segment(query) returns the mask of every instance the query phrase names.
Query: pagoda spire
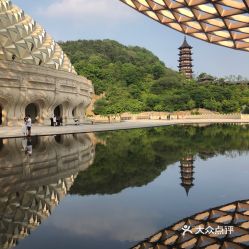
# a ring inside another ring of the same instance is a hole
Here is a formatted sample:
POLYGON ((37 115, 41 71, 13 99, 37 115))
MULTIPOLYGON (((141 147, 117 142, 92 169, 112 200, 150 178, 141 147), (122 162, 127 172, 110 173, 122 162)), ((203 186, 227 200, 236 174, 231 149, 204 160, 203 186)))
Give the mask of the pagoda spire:
POLYGON ((193 69, 192 60, 192 48, 188 43, 186 37, 186 35, 182 44, 179 48, 179 64, 178 69, 179 67, 179 72, 183 73, 186 77, 187 78, 191 79, 193 76, 193 72, 192 67, 193 69))

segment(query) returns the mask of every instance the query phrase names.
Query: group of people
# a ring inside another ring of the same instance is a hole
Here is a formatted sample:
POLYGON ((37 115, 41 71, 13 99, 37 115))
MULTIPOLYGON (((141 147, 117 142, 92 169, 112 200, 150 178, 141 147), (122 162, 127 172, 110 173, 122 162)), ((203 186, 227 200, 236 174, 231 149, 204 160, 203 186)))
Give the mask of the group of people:
POLYGON ((24 119, 24 123, 22 129, 23 135, 30 137, 31 136, 32 120, 30 116, 31 115, 27 115, 24 119))
POLYGON ((63 123, 62 117, 61 117, 54 115, 54 116, 50 118, 51 122, 51 126, 61 126, 63 123))

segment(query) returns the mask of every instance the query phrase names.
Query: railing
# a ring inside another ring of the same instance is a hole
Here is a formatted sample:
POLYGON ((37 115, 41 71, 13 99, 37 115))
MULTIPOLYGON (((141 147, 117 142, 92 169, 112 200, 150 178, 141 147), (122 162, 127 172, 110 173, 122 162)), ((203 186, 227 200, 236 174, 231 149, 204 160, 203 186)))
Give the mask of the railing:
POLYGON ((192 120, 206 120, 210 119, 214 120, 215 119, 219 120, 223 119, 240 120, 249 120, 249 114, 242 114, 238 113, 226 114, 213 113, 193 115, 187 114, 174 114, 159 112, 151 112, 147 113, 142 113, 136 114, 128 113, 117 115, 113 115, 105 116, 97 115, 89 118, 95 122, 118 122, 125 121, 146 120, 187 120, 185 119, 192 120))

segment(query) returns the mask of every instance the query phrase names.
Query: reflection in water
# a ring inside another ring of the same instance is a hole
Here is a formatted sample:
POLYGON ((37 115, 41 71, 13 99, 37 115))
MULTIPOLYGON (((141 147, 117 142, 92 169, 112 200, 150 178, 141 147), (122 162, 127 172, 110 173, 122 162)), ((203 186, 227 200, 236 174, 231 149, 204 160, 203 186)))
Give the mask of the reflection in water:
POLYGON ((111 132, 100 134, 97 136, 105 142, 97 145, 97 151, 95 161, 91 168, 78 176, 70 191, 73 194, 89 195, 98 194, 113 194, 118 193, 127 188, 132 187, 140 187, 148 184, 159 176, 171 164, 180 162, 182 185, 186 190, 187 194, 194 185, 194 158, 199 158, 207 160, 217 155, 225 155, 229 157, 233 157, 239 154, 249 151, 249 130, 248 126, 212 125, 213 126, 201 127, 183 126, 165 127, 125 131, 111 132))
MULTIPOLYGON (((185 217, 209 208, 241 199, 248 199, 249 177, 248 157, 249 145, 249 128, 245 126, 232 126, 217 125, 208 127, 170 127, 101 133, 95 136, 89 135, 72 135, 49 137, 33 137, 29 144, 32 145, 32 156, 27 156, 25 152, 28 142, 23 147, 21 139, 3 140, 0 144, 0 163, 1 167, 0 176, 0 248, 9 248, 27 235, 45 219, 46 219, 68 191, 72 194, 67 196, 49 219, 34 233, 17 246, 18 249, 52 249, 56 248, 65 249, 76 249, 80 248, 93 249, 105 248, 112 249, 127 249, 162 228, 168 226, 185 217)), ((247 229, 247 223, 240 221, 240 217, 245 219, 249 212, 240 202, 236 212, 216 209, 210 221, 223 224, 225 221, 215 219, 229 216, 229 212, 239 218, 232 222, 237 226, 244 225, 243 229, 247 229)), ((194 224, 197 218, 192 216, 194 224)), ((174 240, 170 247, 174 249, 174 240)), ((197 248, 197 241, 192 248, 197 248)), ((155 246, 160 242, 155 240, 155 246)), ((167 248, 165 245, 157 248, 167 248)), ((176 243, 183 243, 179 239, 176 243)))
POLYGON ((23 149, 28 156, 31 156, 32 154, 33 145, 32 144, 32 138, 33 137, 29 136, 22 139, 22 145, 23 149))
MULTIPOLYGON (((248 165, 242 161, 247 161, 249 148, 249 131, 248 126, 215 125, 207 127, 170 127, 142 130, 112 132, 98 135, 106 143, 97 145, 97 151, 94 164, 85 172, 79 174, 70 192, 76 194, 81 194, 85 200, 89 198, 101 199, 98 194, 104 195, 103 199, 114 199, 109 208, 114 214, 116 210, 116 198, 121 202, 120 213, 126 218, 117 221, 123 226, 117 230, 123 235, 116 235, 116 230, 110 228, 107 234, 115 241, 128 239, 133 240, 133 246, 138 241, 153 233, 162 227, 167 226, 184 217, 207 208, 240 199, 248 198, 246 190, 241 192, 240 187, 249 185, 243 179, 248 173, 248 165), (131 210, 123 203, 126 201, 133 204, 131 210), (184 193, 182 187, 186 188, 187 197, 184 193), (123 205, 127 210, 122 210, 123 205), (229 179, 234 179, 231 183, 229 179)), ((103 215, 106 219, 102 219, 99 214, 98 218, 105 224, 109 222, 115 227, 117 222, 106 210, 103 215)), ((105 226, 100 225, 91 235, 97 240, 105 235, 105 226)), ((102 210, 101 201, 96 202, 102 210)), ((115 246, 106 248, 120 248, 115 246)), ((91 220, 96 216, 92 215, 91 220)), ((132 246, 127 243, 127 247, 132 246)), ((93 246, 88 248, 98 248, 93 246)))
POLYGON ((176 223, 172 226, 162 230, 136 246, 132 249, 144 249, 151 248, 149 249, 181 248, 225 249, 241 249, 249 247, 249 200, 238 201, 205 211, 184 219, 176 223), (184 234, 182 233, 188 231, 184 234))
POLYGON ((0 248, 11 248, 17 244, 19 240, 30 234, 33 229, 40 225, 42 221, 48 217, 61 200, 67 193, 72 185, 79 171, 85 170, 92 164, 95 153, 95 148, 89 135, 67 135, 60 139, 52 137, 40 137, 34 138, 33 150, 31 138, 25 139, 14 139, 6 140, 0 153, 0 163, 1 167, 0 180, 0 248), (29 157, 24 154, 23 149, 29 157))
POLYGON ((194 172, 194 160, 193 156, 189 155, 189 156, 184 157, 180 160, 181 166, 180 164, 181 174, 181 179, 182 181, 181 186, 183 186, 185 190, 187 195, 188 195, 190 190, 194 185, 193 180, 194 182, 194 176, 193 178, 194 172))

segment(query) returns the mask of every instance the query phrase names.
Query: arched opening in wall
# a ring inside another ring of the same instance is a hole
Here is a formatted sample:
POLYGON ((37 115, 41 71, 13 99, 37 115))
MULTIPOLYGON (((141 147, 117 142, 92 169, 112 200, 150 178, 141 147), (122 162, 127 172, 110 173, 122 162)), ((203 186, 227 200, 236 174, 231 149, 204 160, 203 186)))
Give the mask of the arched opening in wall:
POLYGON ((4 146, 3 139, 0 139, 0 151, 3 150, 4 146))
POLYGON ((63 144, 63 137, 64 139, 63 135, 56 135, 55 137, 55 141, 59 144, 63 144))
POLYGON ((76 117, 76 109, 75 107, 72 111, 73 118, 74 117, 76 117))
POLYGON ((32 103, 28 105, 27 106, 25 109, 25 116, 26 116, 30 115, 32 122, 32 123, 36 123, 38 120, 39 110, 37 105, 33 103, 32 103))
POLYGON ((41 141, 40 143, 40 137, 38 136, 33 136, 32 139, 31 143, 32 141, 32 145, 33 149, 37 149, 40 145, 41 141))
POLYGON ((63 119, 63 109, 62 105, 58 105, 54 110, 54 115, 56 118, 56 125, 58 126, 63 125, 64 120, 63 119))
POLYGON ((75 140, 78 140, 78 134, 75 134, 74 132, 73 137, 75 140))
POLYGON ((2 111, 3 113, 2 106, 0 104, 0 125, 4 124, 3 123, 3 116, 2 111))
POLYGON ((54 110, 54 115, 57 117, 62 117, 63 115, 63 110, 62 105, 58 105, 54 110))

